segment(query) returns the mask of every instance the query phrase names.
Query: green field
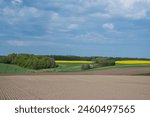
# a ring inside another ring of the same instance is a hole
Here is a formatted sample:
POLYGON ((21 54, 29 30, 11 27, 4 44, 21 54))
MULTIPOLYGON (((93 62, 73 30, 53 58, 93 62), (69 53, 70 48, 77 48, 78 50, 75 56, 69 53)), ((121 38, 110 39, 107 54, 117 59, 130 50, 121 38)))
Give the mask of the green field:
POLYGON ((81 64, 77 63, 60 63, 58 64, 59 66, 55 68, 46 69, 40 70, 37 71, 44 72, 77 72, 81 71, 81 64))
POLYGON ((17 66, 18 65, 13 65, 0 63, 0 71, 1 75, 3 73, 22 73, 37 72, 74 72, 81 71, 81 64, 75 64, 73 63, 74 64, 68 63, 59 64, 59 66, 55 68, 46 69, 36 70, 29 69, 17 66))
MULTIPOLYGON (((47 69, 35 70, 25 68, 17 66, 17 65, 4 64, 0 63, 0 72, 1 74, 14 73, 35 73, 50 72, 78 72, 82 71, 81 68, 81 64, 77 63, 60 63, 58 67, 54 68, 47 69)), ((97 68, 89 69, 89 71, 102 70, 108 69, 121 68, 137 67, 150 67, 150 65, 116 65, 114 66, 98 67, 97 68)), ((145 75, 149 75, 149 73, 147 74, 142 74, 145 75)))
POLYGON ((134 65, 136 64, 132 65, 124 65, 118 64, 114 66, 110 66, 100 67, 98 67, 90 70, 103 70, 108 69, 121 68, 126 68, 139 67, 150 67, 150 65, 134 65))
POLYGON ((31 70, 17 66, 18 65, 13 65, 0 63, 0 73, 19 73, 32 72, 32 70, 31 70))

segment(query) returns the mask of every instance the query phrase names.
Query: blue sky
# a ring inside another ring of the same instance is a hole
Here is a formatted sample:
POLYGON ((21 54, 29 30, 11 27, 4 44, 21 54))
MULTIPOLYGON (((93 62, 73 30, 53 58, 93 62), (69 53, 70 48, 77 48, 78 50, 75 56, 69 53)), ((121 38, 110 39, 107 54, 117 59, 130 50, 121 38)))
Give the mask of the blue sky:
POLYGON ((47 54, 77 55, 88 56, 93 56, 134 57, 142 57, 150 58, 150 0, 0 0, 0 54, 19 53, 47 54))

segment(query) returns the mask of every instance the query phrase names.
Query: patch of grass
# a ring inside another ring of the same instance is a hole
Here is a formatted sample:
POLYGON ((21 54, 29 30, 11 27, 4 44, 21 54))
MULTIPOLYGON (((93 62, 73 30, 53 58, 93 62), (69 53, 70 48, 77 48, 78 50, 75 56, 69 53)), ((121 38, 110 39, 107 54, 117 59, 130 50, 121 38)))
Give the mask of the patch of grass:
MULTIPOLYGON (((82 70, 81 69, 81 65, 83 64, 75 63, 59 63, 59 66, 56 68, 47 69, 39 70, 41 72, 81 72, 82 70)), ((139 67, 150 67, 150 65, 117 65, 113 66, 108 66, 102 67, 98 67, 91 69, 85 71, 88 71, 103 70, 111 69, 120 68, 124 68, 139 67)))
POLYGON ((126 68, 139 67, 150 67, 150 65, 121 65, 117 64, 119 65, 111 66, 99 67, 92 69, 90 69, 90 71, 93 70, 91 71, 95 70, 93 71, 98 70, 105 70, 109 69, 122 68, 126 68))
POLYGON ((66 64, 64 63, 77 64, 92 64, 94 62, 92 61, 87 61, 83 60, 85 61, 81 60, 76 61, 78 60, 56 60, 55 62, 58 64, 62 63, 66 64))
MULTIPOLYGON (((0 63, 0 74, 15 73, 13 74, 17 73, 15 74, 20 73, 33 73, 48 72, 80 72, 82 71, 81 69, 81 65, 83 64, 79 63, 60 63, 58 64, 59 66, 55 68, 44 69, 36 70, 29 69, 17 66, 17 65, 4 64, 0 63)), ((98 67, 91 69, 85 71, 89 71, 104 70, 110 69, 121 68, 141 67, 150 67, 150 65, 116 65, 114 66, 98 67)), ((143 75, 149 75, 149 73, 147 74, 140 74, 143 75)))
POLYGON ((1 75, 3 72, 4 74, 11 73, 30 73, 28 72, 33 73, 48 72, 76 72, 81 71, 81 64, 77 63, 60 63, 58 67, 54 68, 45 69, 35 70, 24 68, 16 65, 6 64, 0 63, 0 71, 1 75))
POLYGON ((17 66, 18 65, 13 65, 0 63, 0 73, 21 73, 32 72, 32 70, 21 67, 17 66))
POLYGON ((59 66, 55 68, 46 69, 40 70, 38 71, 45 72, 77 72, 81 71, 81 64, 77 63, 60 63, 58 64, 59 66))

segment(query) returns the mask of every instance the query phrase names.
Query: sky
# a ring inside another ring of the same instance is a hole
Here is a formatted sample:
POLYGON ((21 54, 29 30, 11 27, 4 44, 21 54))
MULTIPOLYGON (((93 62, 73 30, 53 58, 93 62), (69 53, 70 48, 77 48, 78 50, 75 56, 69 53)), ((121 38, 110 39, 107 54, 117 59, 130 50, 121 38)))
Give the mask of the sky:
POLYGON ((0 55, 4 55, 12 53, 24 53, 56 55, 69 55, 92 56, 100 56, 123 57, 131 57, 146 58, 150 58, 150 0, 0 0, 0 55))

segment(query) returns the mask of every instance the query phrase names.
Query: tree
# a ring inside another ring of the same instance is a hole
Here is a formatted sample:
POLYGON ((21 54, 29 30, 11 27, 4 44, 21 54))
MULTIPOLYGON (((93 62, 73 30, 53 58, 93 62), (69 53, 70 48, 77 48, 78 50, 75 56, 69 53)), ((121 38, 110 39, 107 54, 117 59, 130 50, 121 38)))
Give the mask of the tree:
POLYGON ((115 65, 115 60, 107 58, 96 58, 95 61, 95 63, 99 65, 100 66, 111 66, 115 65))
POLYGON ((82 64, 81 68, 82 70, 86 70, 90 69, 90 64, 82 64))

